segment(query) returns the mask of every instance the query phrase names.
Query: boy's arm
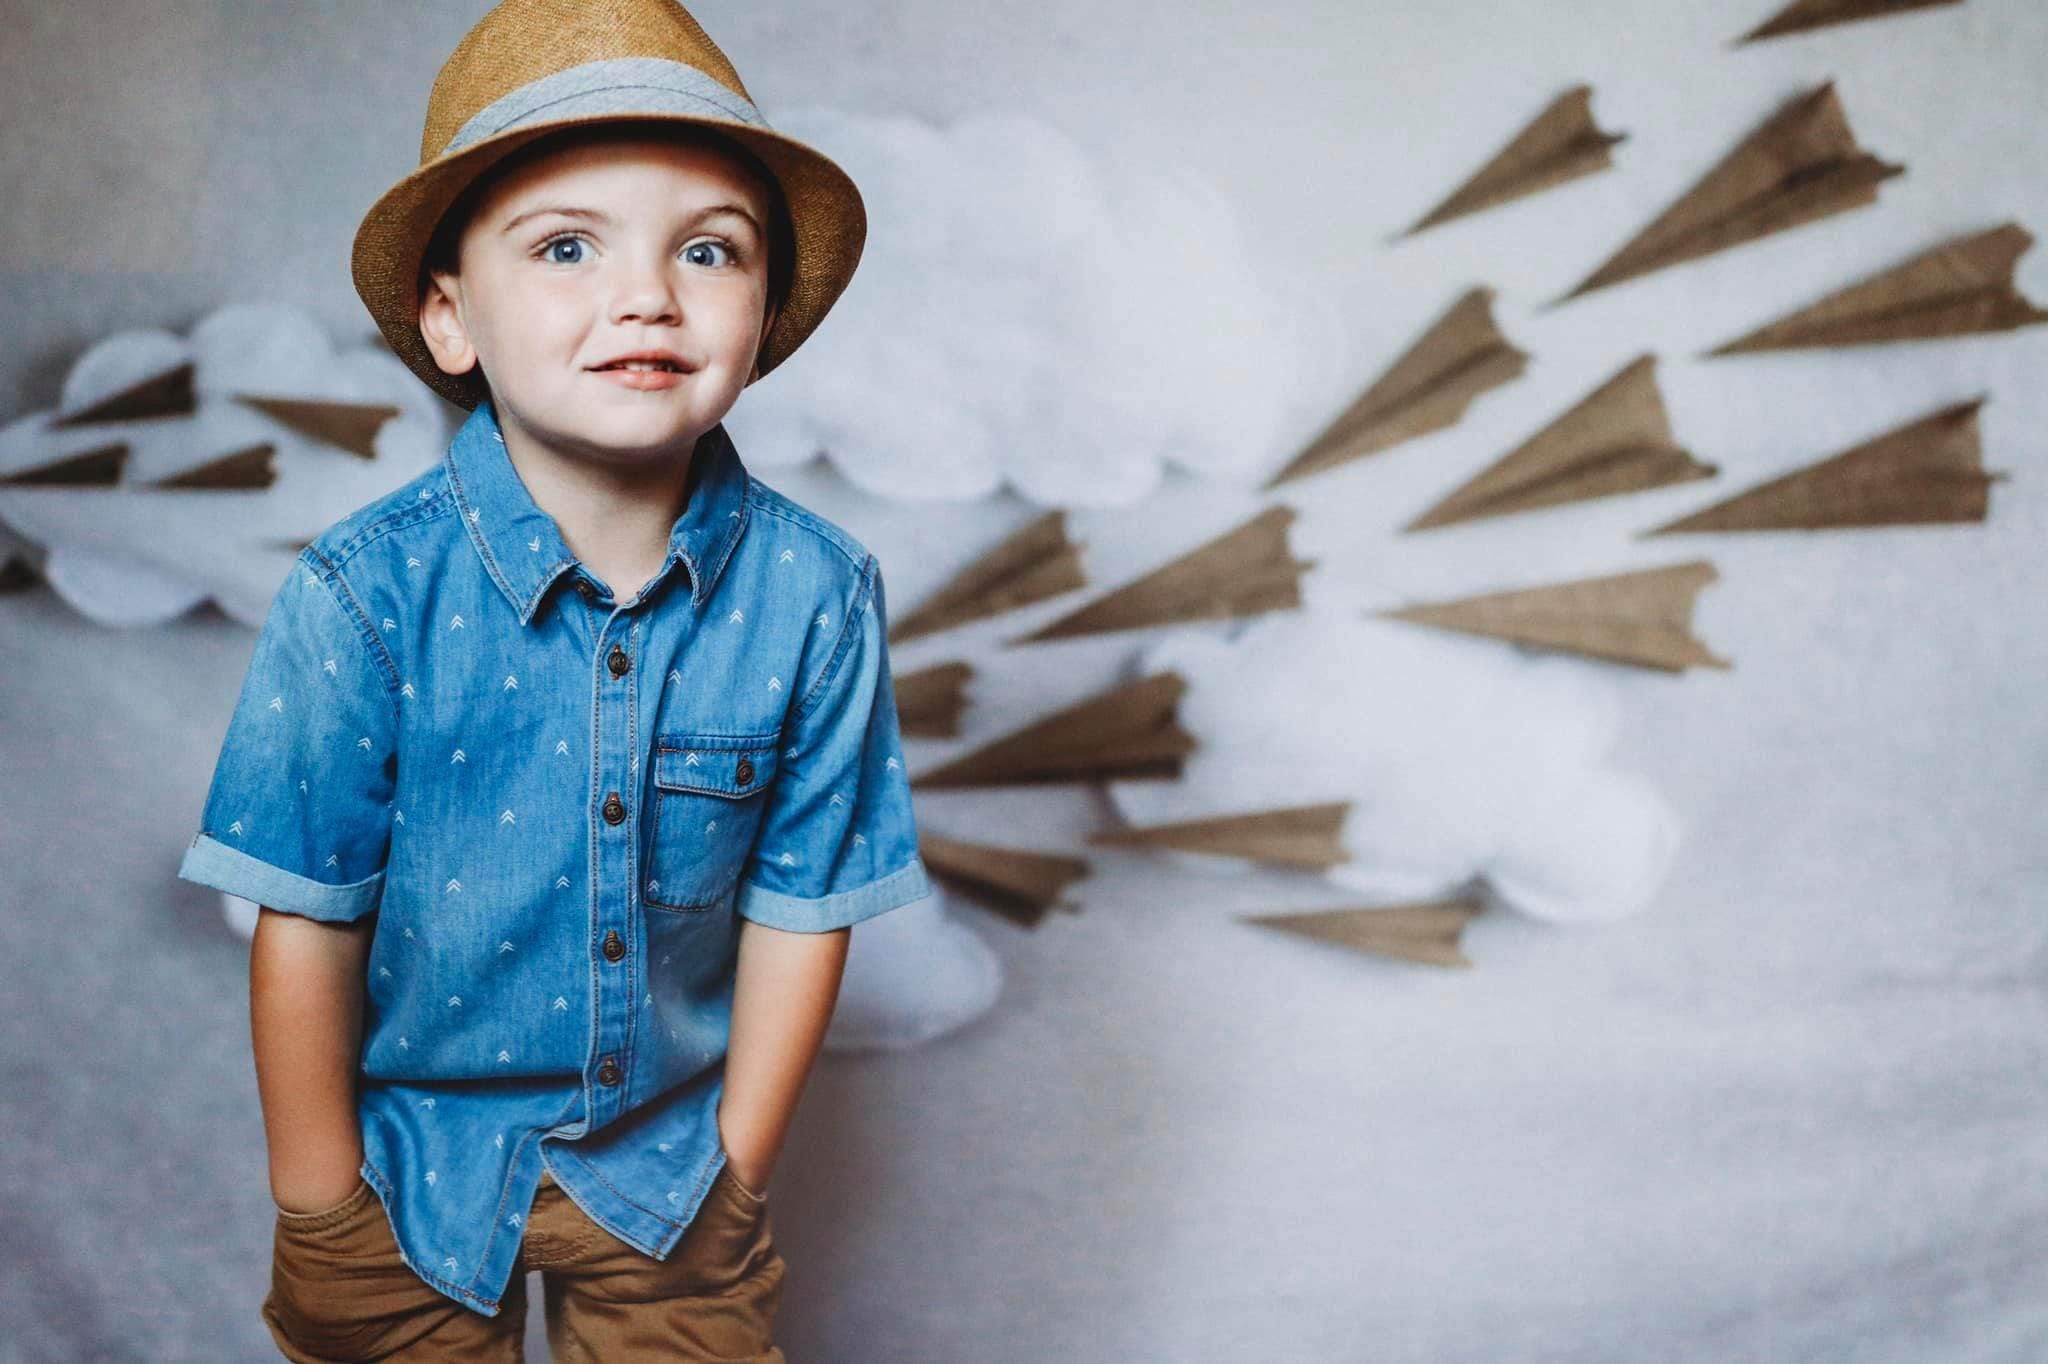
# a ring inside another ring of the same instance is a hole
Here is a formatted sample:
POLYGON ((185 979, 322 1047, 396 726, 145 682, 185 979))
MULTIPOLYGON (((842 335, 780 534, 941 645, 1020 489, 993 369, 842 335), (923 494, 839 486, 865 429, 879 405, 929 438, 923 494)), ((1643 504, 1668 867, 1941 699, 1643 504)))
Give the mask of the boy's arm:
POLYGON ((360 1052, 365 970, 375 918, 333 923, 261 907, 250 951, 250 1014, 253 1049, 269 1154, 270 1185, 275 1203, 290 1213, 318 1211, 338 1204, 354 1190, 363 1156, 356 1104, 356 1073, 360 1052))
POLYGON ((735 1177, 752 1192, 764 1193, 810 1070, 819 1051, 836 1003, 851 935, 851 927, 820 933, 792 932, 742 920, 724 1088, 717 1119, 735 1177))

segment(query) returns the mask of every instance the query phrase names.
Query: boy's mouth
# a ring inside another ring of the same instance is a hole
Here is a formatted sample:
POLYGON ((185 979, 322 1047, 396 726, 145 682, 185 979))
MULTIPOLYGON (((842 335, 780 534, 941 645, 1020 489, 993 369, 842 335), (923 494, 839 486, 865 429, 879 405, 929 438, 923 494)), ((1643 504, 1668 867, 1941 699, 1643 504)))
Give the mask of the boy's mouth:
POLYGON ((690 370, 675 353, 663 351, 648 351, 624 355, 591 368, 596 371, 625 370, 652 372, 686 373, 690 370))

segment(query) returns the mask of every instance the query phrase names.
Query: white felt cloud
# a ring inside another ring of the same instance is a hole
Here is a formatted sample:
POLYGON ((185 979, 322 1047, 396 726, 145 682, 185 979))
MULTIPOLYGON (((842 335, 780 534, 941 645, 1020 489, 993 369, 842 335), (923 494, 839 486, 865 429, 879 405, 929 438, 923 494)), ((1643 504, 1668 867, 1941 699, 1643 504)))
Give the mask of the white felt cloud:
POLYGON ((108 487, 0 486, 0 519, 47 552, 42 570, 56 592, 85 616, 105 625, 128 626, 162 623, 211 598, 236 619, 257 627, 295 552, 286 542, 305 539, 439 460, 449 431, 440 404, 392 354, 373 343, 337 348, 310 314, 282 304, 231 305, 204 318, 186 338, 152 329, 107 336, 82 355, 67 376, 57 409, 32 414, 0 429, 0 472, 16 472, 117 443, 128 447, 120 484, 108 487), (374 461, 338 449, 235 399, 233 395, 385 405, 400 409, 376 434, 374 461), (193 367, 193 411, 188 415, 62 425, 58 421, 189 362, 193 367), (147 485, 265 442, 274 447, 275 483, 263 489, 166 489, 147 485))
MULTIPOLYGON (((1353 802, 1341 838, 1352 859, 1326 875, 1376 901, 1428 897, 1480 874, 1504 901, 1535 917, 1558 922, 1615 920, 1645 906, 1669 871, 1680 833, 1676 815, 1648 782, 1608 764, 1618 709, 1610 680, 1582 661, 1442 637, 1422 629, 1314 607, 1255 619, 1233 638, 1186 630, 1158 641, 1141 656, 1140 671, 1178 670, 1190 684, 1180 704, 1181 724, 1202 738, 1179 783, 1112 782, 1111 798, 1124 819, 1140 825, 1339 800, 1353 802)), ((1210 871, 1246 865, 1205 854, 1169 853, 1210 871)))
POLYGON ((1004 979, 1000 959, 975 930, 946 911, 947 894, 935 886, 934 895, 864 921, 853 929, 840 997, 826 1037, 827 1049, 838 1052, 908 1049, 949 1033, 994 1007, 1004 979))
POLYGON ((828 150, 860 184, 871 227, 859 270, 823 326, 731 413, 727 426, 751 462, 771 468, 826 454, 862 489, 890 499, 955 501, 984 497, 1009 484, 1035 503, 1076 507, 1133 505, 1155 490, 1167 461, 1215 478, 1248 480, 1272 467, 1302 423, 1293 395, 1327 393, 1341 325, 1330 305, 1242 236, 1234 212, 1215 188, 1182 171, 1098 169, 1072 140, 1042 121, 1016 114, 973 116, 943 130, 914 118, 810 109, 781 114, 777 125, 828 150))

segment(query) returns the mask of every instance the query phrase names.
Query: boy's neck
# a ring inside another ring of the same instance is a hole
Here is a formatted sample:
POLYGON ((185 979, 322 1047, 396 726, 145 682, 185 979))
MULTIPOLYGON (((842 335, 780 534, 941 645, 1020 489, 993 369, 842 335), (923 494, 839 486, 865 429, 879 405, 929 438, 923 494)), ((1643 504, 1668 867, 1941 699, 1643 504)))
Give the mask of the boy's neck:
POLYGON ((609 466, 555 452, 502 419, 500 423, 508 458, 537 505, 554 520, 565 544, 590 572, 608 586, 617 602, 633 600, 666 559, 674 523, 686 506, 696 462, 694 441, 681 459, 651 461, 641 468, 609 466))

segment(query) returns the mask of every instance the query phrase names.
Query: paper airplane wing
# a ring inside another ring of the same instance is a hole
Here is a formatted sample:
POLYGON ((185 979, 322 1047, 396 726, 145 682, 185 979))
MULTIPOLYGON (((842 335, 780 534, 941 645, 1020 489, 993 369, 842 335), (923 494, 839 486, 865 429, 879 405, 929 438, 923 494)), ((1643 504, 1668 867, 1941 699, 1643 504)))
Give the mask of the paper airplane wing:
POLYGON ((1244 617, 1301 606, 1299 578, 1314 563, 1292 557, 1286 532, 1297 513, 1291 506, 1275 505, 1257 514, 1252 519, 1037 630, 1008 641, 1013 644, 1207 619, 1244 617))
POLYGON ((1263 485, 1267 488, 1341 465, 1419 436, 1454 425, 1476 397, 1521 375, 1529 356, 1513 346, 1499 330, 1492 315, 1493 290, 1480 286, 1465 293, 1392 367, 1292 461, 1263 485))
POLYGON ((1611 167, 1610 148, 1626 139, 1626 134, 1605 133, 1595 125, 1590 108, 1591 86, 1580 85, 1559 96, 1497 155, 1402 235, 1411 236, 1447 221, 1503 204, 1611 167))
POLYGON ((1831 81, 1791 100, 1754 131, 1681 198, 1559 302, 1660 269, 1699 258, 1796 226, 1876 202, 1878 183, 1905 170, 1859 149, 1831 81))
POLYGON ((1942 409, 1808 467, 1761 484, 1686 517, 1641 533, 1645 536, 1677 532, 1812 529, 1983 521, 1988 514, 1989 485, 2006 475, 1983 470, 1977 413, 1985 399, 1981 397, 1942 409))
POLYGON ((1339 838, 1350 804, 1348 800, 1101 831, 1088 837, 1093 844, 1158 847, 1319 870, 1352 860, 1339 838))
POLYGON ((1051 908, 1075 908, 1061 898, 1070 882, 1089 876, 1089 863, 1082 858, 963 841, 919 831, 919 853, 933 876, 962 890, 1023 925, 1035 928, 1051 908))
POLYGON ((1649 353, 1636 359, 1559 418, 1405 526, 1410 531, 1672 485, 1713 476, 1717 467, 1697 460, 1675 443, 1655 376, 1655 355, 1649 353))
POLYGON ((367 460, 376 458, 375 438, 385 423, 401 415, 401 409, 391 405, 235 394, 235 400, 314 440, 347 451, 367 460))
POLYGON ((1834 25, 1892 16, 1911 11, 1957 4, 1962 0, 1795 0, 1776 15, 1738 40, 1738 45, 1834 25))
POLYGON ((2048 311, 2037 308, 2016 290, 2016 263, 2034 242, 2031 235, 2015 222, 1982 233, 1953 239, 1904 263, 1852 285, 1708 353, 1718 355, 1791 349, 1865 345, 2011 330, 2048 321, 2048 311))
POLYGON ((958 735, 960 718, 965 706, 964 684, 974 674, 971 665, 963 661, 952 661, 894 675, 892 679, 901 733, 906 736, 950 738, 958 735))
POLYGON ((1451 967, 1470 967, 1472 963, 1461 950, 1461 935, 1467 923, 1483 909, 1475 899, 1462 898, 1379 908, 1358 907, 1295 913, 1235 916, 1242 922, 1329 942, 1358 951, 1418 963, 1451 967))
POLYGON ((925 788, 1057 783, 1115 779, 1179 779, 1185 756, 1197 746, 1197 740, 1177 723, 1177 704, 1187 685, 1179 674, 1169 670, 1115 686, 980 747, 933 770, 912 777, 911 786, 925 788))
POLYGON ((916 609, 893 622, 888 639, 894 644, 1011 610, 1088 585, 1077 545, 1067 537, 1064 509, 1054 509, 1028 523, 955 576, 916 609))
POLYGON ((1377 615, 1620 663, 1672 672, 1692 666, 1731 667, 1729 662, 1712 654, 1692 632, 1691 619, 1698 591, 1718 576, 1710 562, 1692 562, 1392 610, 1377 615))
POLYGON ((191 416, 196 410, 193 363, 185 362, 140 381, 131 383, 70 411, 60 411, 52 425, 59 427, 90 423, 147 419, 172 416, 191 416))

